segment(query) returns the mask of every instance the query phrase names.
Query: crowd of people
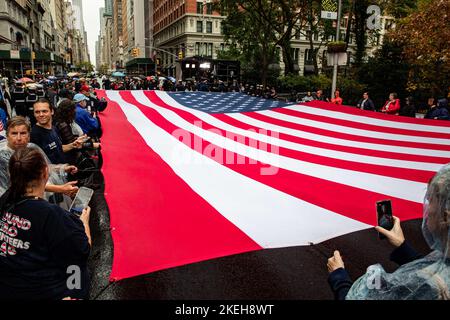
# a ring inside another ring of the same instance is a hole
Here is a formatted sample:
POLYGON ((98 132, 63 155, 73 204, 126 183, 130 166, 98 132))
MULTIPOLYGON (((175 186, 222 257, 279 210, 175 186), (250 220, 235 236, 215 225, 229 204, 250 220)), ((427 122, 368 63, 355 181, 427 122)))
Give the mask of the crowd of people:
POLYGON ((36 86, 29 87, 20 82, 15 83, 11 91, 3 90, 3 101, 8 101, 8 105, 1 110, 7 115, 6 123, 2 121, 2 127, 0 131, 0 212, 1 220, 0 238, 0 299, 62 299, 66 298, 87 299, 90 285, 87 267, 91 241, 89 225, 90 207, 85 208, 80 217, 68 211, 80 187, 88 187, 97 191, 101 187, 95 176, 102 166, 101 146, 102 128, 98 114, 106 109, 108 103, 103 99, 97 99, 92 86, 82 81, 62 83, 58 81, 41 93, 36 86), (80 286, 70 289, 67 285, 68 269, 71 265, 80 269, 80 286))
MULTIPOLYGON (((402 102, 398 97, 397 93, 390 93, 388 99, 381 108, 377 108, 369 95, 369 92, 364 92, 356 107, 361 110, 376 111, 391 115, 397 115, 415 118, 419 110, 415 105, 413 97, 409 96, 402 102)), ((450 120, 450 110, 448 98, 442 97, 440 100, 433 97, 429 97, 427 105, 427 111, 424 115, 424 119, 450 120)), ((328 98, 324 95, 322 90, 318 90, 313 95, 310 91, 303 96, 298 98, 295 102, 302 103, 308 102, 316 100, 324 101, 338 105, 343 105, 343 99, 340 95, 340 91, 336 90, 332 99, 328 98)))
MULTIPOLYGON (((90 208, 86 208, 79 217, 68 211, 71 202, 81 186, 99 189, 92 174, 102 168, 101 147, 102 127, 98 114, 107 108, 106 100, 97 98, 94 89, 108 86, 108 79, 103 79, 102 84, 94 79, 89 82, 83 79, 72 81, 58 81, 46 86, 30 88, 19 82, 9 91, 2 89, 2 100, 11 101, 10 105, 0 109, 6 116, 6 122, 1 121, 4 139, 0 134, 0 260, 0 299, 62 299, 66 298, 87 299, 90 285, 87 263, 92 242, 89 228, 90 208), (79 266, 81 274, 81 285, 75 288, 67 288, 67 269, 71 266, 79 266)), ((377 231, 385 235, 395 249, 390 258, 401 266, 392 274, 386 273, 380 265, 370 267, 365 275, 353 283, 345 268, 343 259, 338 251, 328 260, 329 284, 337 299, 450 299, 449 247, 450 235, 450 165, 445 165, 430 182, 424 206, 423 234, 433 252, 425 258, 416 252, 404 238, 399 219, 395 217, 392 231, 377 227, 377 231), (378 285, 373 287, 369 285, 374 274, 381 279, 378 285)), ((275 100, 277 96, 275 88, 234 83, 230 86, 218 82, 212 86, 200 83, 191 83, 202 90, 231 90, 275 100)), ((396 94, 392 93, 380 111, 387 114, 416 116, 413 100, 408 98, 403 108, 396 94)), ((448 105, 446 101, 429 98, 430 109, 426 117, 432 119, 448 119, 448 105)), ((324 96, 321 89, 313 94, 307 93, 302 99, 303 103, 316 100, 342 105, 343 101, 338 90, 330 100, 324 96)), ((366 91, 357 107, 364 110, 377 110, 366 91)), ((136 79, 121 84, 133 91, 144 83, 136 79)), ((175 83, 175 90, 184 91, 189 90, 187 84, 175 83)))
POLYGON ((125 77, 122 79, 112 79, 103 75, 102 80, 102 88, 106 90, 157 90, 179 92, 190 92, 194 91, 209 92, 238 92, 257 97, 268 99, 278 99, 278 93, 274 86, 253 85, 245 83, 240 83, 236 80, 230 81, 228 82, 217 79, 211 80, 205 79, 201 79, 198 81, 194 79, 190 79, 183 81, 177 81, 171 77, 157 77, 153 76, 147 77, 132 77, 134 78, 125 77))

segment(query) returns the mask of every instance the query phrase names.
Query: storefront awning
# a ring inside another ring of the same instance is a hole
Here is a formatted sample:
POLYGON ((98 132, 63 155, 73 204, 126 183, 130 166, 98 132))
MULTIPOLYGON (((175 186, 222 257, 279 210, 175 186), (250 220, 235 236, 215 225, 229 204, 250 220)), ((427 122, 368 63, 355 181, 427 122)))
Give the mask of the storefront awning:
POLYGON ((5 43, 14 44, 14 41, 11 40, 7 38, 0 35, 0 43, 5 43))

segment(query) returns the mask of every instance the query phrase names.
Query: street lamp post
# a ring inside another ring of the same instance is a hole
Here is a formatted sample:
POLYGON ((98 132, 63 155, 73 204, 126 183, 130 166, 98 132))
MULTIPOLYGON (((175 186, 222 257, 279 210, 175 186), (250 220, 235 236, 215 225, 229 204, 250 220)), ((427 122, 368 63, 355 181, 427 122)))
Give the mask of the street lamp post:
MULTIPOLYGON (((333 98, 333 95, 336 90, 337 84, 338 64, 338 53, 334 53, 335 56, 334 61, 333 77, 332 82, 332 90, 331 94, 333 98)), ((338 13, 336 31, 336 41, 339 41, 341 13, 342 1, 340 0, 338 2, 338 13)))

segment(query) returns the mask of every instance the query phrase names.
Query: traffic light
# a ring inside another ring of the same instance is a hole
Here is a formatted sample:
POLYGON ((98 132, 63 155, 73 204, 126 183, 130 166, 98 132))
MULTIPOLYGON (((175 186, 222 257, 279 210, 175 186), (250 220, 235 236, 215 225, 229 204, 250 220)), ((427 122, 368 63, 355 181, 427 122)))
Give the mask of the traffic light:
POLYGON ((183 58, 183 51, 179 51, 178 56, 178 60, 182 60, 183 58))
POLYGON ((133 48, 132 51, 132 56, 135 57, 139 57, 140 53, 140 52, 139 48, 133 48))
POLYGON ((33 50, 31 53, 31 57, 33 61, 34 60, 36 59, 36 54, 33 50))

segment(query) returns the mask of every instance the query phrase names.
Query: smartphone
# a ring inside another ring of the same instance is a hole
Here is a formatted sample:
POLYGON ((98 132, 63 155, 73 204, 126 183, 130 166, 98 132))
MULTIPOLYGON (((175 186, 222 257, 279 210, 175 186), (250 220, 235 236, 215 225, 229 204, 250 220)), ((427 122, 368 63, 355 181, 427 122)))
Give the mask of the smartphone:
MULTIPOLYGON (((382 227, 387 230, 391 230, 393 228, 394 224, 393 220, 392 207, 391 200, 384 200, 376 203, 378 224, 381 228, 382 227)), ((379 239, 385 239, 386 237, 380 233, 379 234, 379 239)))
POLYGON ((80 217, 84 209, 88 206, 94 192, 94 190, 89 188, 83 187, 81 187, 78 191, 76 196, 73 201, 70 208, 70 212, 80 217))

